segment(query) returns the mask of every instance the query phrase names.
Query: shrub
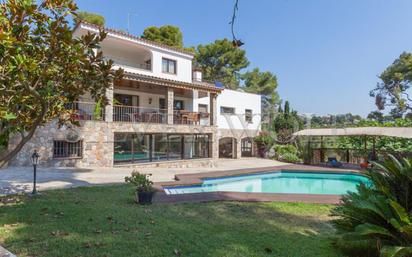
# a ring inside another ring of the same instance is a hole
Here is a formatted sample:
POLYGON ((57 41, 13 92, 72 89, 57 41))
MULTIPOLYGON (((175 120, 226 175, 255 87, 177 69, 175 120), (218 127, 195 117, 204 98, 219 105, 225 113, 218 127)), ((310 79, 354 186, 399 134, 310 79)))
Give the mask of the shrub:
POLYGON ((267 131, 262 131, 258 136, 254 137, 254 142, 256 142, 258 146, 258 148, 268 150, 273 146, 274 142, 274 137, 267 131))
POLYGON ((150 175, 151 174, 142 174, 136 171, 133 171, 131 175, 132 176, 129 176, 125 177, 125 182, 126 182, 135 186, 137 192, 154 192, 155 190, 153 186, 153 182, 148 178, 150 175))
POLYGON ((103 111, 102 101, 99 99, 96 103, 93 113, 93 116, 95 120, 100 120, 104 117, 102 117, 103 111))
POLYGON ((306 164, 311 164, 313 156, 312 150, 311 146, 307 142, 303 140, 299 140, 297 146, 298 144, 298 152, 300 153, 300 157, 303 159, 303 163, 306 164))
POLYGON ((296 154, 290 153, 286 153, 282 155, 280 159, 282 161, 293 163, 297 163, 302 161, 301 160, 296 154))
POLYGON ((382 163, 374 163, 374 168, 367 171, 366 174, 370 179, 374 186, 369 186, 362 184, 358 187, 358 192, 353 192, 343 197, 341 205, 337 207, 332 211, 332 215, 338 218, 332 222, 337 231, 338 237, 336 241, 336 245, 351 256, 386 256, 397 257, 412 256, 412 159, 397 159, 390 155, 387 160, 382 163))
POLYGON ((282 155, 286 153, 289 153, 297 155, 298 153, 298 151, 296 147, 292 145, 277 145, 274 147, 276 152, 280 155, 282 155))
POLYGON ((292 145, 276 145, 274 146, 275 152, 275 159, 279 160, 280 161, 290 162, 294 163, 302 161, 301 160, 298 156, 298 151, 296 147, 292 145))

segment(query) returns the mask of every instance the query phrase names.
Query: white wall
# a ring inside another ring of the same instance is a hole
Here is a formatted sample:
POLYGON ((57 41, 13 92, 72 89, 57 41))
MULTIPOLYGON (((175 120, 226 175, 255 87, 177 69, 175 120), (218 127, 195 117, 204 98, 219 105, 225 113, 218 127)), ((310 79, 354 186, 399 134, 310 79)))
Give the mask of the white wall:
MULTIPOLYGON (((122 68, 126 71, 140 74, 153 76, 161 78, 191 83, 192 81, 192 59, 182 57, 172 53, 168 53, 164 51, 161 51, 150 49, 152 56, 152 70, 150 71, 142 69, 132 67, 133 63, 133 60, 127 61, 128 65, 124 65, 124 63, 118 63, 114 58, 115 65, 122 68), (176 68, 177 74, 162 73, 162 59, 164 58, 176 61, 176 68)), ((106 48, 102 47, 103 53, 105 53, 105 49, 106 48)), ((110 55, 116 57, 114 53, 110 55)), ((123 61, 126 58, 122 57, 123 61)))
MULTIPOLYGON (((165 95, 156 94, 152 94, 144 92, 140 92, 135 90, 130 90, 115 88, 114 90, 114 94, 119 94, 134 95, 139 96, 139 107, 150 108, 159 108, 159 99, 161 98, 165 98, 165 95), (153 98, 151 104, 149 104, 149 98, 153 98)), ((187 110, 192 111, 193 109, 193 103, 191 98, 180 97, 175 95, 173 100, 183 100, 184 104, 184 109, 187 110)))
MULTIPOLYGON (((155 76, 161 78, 175 80, 185 82, 192 82, 192 62, 193 56, 191 55, 165 48, 152 43, 132 38, 112 32, 109 32, 106 38, 102 43, 102 50, 104 55, 106 47, 112 57, 116 58, 116 53, 120 56, 118 56, 122 61, 122 63, 114 61, 117 67, 121 67, 127 71, 140 74, 155 76), (134 62, 135 63, 141 62, 133 59, 134 58, 139 58, 140 53, 132 54, 134 50, 141 53, 142 49, 150 52, 152 56, 152 71, 132 67, 134 62), (177 70, 176 74, 162 73, 162 57, 176 61, 177 70)), ((83 24, 75 31, 74 36, 79 36, 85 34, 89 31, 96 33, 98 32, 96 28, 83 24)))
POLYGON ((224 89, 221 94, 218 95, 217 100, 217 122, 218 128, 227 129, 247 129, 260 130, 261 116, 261 96, 256 94, 247 93, 228 89, 224 89), (235 115, 221 115, 221 106, 235 108, 235 115), (249 109, 252 110, 252 123, 245 122, 245 109, 249 109))

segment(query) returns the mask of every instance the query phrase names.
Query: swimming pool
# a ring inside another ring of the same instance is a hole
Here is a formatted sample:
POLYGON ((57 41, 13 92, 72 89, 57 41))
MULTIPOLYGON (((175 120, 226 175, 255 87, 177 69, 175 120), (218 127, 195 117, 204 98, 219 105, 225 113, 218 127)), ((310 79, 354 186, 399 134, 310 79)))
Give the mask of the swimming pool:
POLYGON ((293 171, 277 171, 269 173, 233 176, 207 179, 203 179, 203 183, 198 185, 167 187, 164 188, 166 194, 172 195, 179 194, 210 192, 237 192, 260 193, 276 193, 299 194, 317 194, 340 195, 345 194, 349 191, 357 191, 356 187, 361 183, 370 185, 369 179, 361 175, 350 173, 337 173, 293 171))

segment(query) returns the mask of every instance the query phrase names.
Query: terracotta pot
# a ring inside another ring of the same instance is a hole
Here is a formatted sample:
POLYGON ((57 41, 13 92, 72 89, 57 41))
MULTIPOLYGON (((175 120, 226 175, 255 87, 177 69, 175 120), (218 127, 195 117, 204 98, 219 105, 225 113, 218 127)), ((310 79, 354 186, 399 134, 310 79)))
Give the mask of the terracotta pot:
POLYGON ((361 169, 365 169, 368 168, 369 164, 367 162, 364 162, 360 163, 360 165, 361 169))
POLYGON ((140 204, 150 204, 152 203, 152 199, 155 192, 136 192, 136 202, 140 204))

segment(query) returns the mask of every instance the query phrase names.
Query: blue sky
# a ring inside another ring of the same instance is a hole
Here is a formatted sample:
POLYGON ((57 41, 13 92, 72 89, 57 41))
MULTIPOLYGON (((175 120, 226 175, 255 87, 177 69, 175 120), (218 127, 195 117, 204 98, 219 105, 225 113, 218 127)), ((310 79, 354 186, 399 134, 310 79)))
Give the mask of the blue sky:
MULTIPOLYGON (((365 115, 375 109, 374 102, 369 96, 369 92, 379 81, 377 77, 402 51, 412 51, 412 21, 411 16, 412 0, 253 0, 239 0, 239 10, 235 28, 238 37, 245 42, 244 48, 251 63, 249 69, 257 67, 265 71, 270 71, 277 75, 279 84, 278 90, 282 99, 290 101, 293 108, 302 113, 331 114, 351 112, 355 114, 365 115)), ((101 0, 78 0, 78 6, 83 10, 99 13, 105 16, 107 27, 127 29, 127 13, 135 13, 131 17, 130 33, 140 35, 145 27, 154 25, 159 26, 169 24, 179 26, 184 34, 184 42, 186 46, 205 44, 221 38, 231 37, 229 24, 234 0, 119 0, 115 1, 101 0)))

